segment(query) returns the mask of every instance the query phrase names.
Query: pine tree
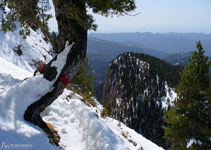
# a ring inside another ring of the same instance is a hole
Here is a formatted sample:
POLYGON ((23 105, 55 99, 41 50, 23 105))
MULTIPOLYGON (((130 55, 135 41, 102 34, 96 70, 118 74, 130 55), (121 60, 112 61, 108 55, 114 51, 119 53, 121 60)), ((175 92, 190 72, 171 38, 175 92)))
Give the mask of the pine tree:
POLYGON ((86 57, 83 64, 80 68, 78 72, 74 77, 69 84, 68 83, 67 89, 69 89, 79 94, 83 97, 82 101, 87 105, 89 106, 91 105, 95 107, 96 107, 96 101, 92 98, 94 97, 96 93, 95 89, 94 89, 92 84, 95 79, 92 74, 92 70, 90 64, 88 62, 88 57, 86 57))
POLYGON ((50 35, 50 40, 53 50, 54 55, 55 54, 59 54, 58 43, 57 39, 57 35, 56 32, 52 32, 50 35))
POLYGON ((84 96, 90 99, 91 97, 95 95, 95 89, 94 89, 92 84, 95 79, 92 75, 92 70, 90 64, 88 62, 88 57, 86 57, 83 64, 80 68, 78 72, 72 80, 69 86, 68 86, 71 90, 75 90, 78 94, 78 92, 82 94, 84 96))
POLYGON ((165 139, 169 142, 171 146, 171 150, 188 150, 186 149, 195 150, 206 150, 211 149, 210 141, 211 133, 211 117, 210 119, 211 113, 211 77, 209 73, 209 69, 211 65, 211 61, 209 60, 207 56, 204 56, 204 51, 200 42, 197 42, 197 47, 198 51, 193 51, 192 59, 189 59, 190 64, 186 66, 184 71, 181 75, 181 80, 179 84, 176 88, 176 92, 178 96, 170 110, 167 111, 166 115, 166 119, 167 127, 165 127, 165 139), (190 144, 192 140, 193 144, 190 144))

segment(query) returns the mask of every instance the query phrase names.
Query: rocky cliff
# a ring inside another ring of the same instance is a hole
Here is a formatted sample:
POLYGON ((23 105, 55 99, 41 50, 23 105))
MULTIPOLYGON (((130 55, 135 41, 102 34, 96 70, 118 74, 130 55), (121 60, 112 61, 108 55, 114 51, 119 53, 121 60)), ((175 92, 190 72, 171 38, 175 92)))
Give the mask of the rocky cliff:
POLYGON ((163 119, 163 110, 168 108, 171 103, 176 95, 173 90, 173 87, 178 84, 179 77, 180 67, 171 65, 161 60, 151 56, 145 54, 129 53, 125 53, 120 55, 114 60, 113 60, 108 69, 104 85, 102 100, 104 104, 108 109, 111 116, 123 122, 129 126, 161 146, 166 147, 164 139, 162 138, 163 134, 163 128, 164 124, 163 119))

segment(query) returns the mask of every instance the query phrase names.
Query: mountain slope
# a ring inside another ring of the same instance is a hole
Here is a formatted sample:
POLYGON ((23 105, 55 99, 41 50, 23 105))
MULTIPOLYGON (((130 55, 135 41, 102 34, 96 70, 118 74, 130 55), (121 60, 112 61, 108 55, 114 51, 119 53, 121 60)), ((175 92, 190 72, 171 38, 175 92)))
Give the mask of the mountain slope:
POLYGON ((172 88, 178 83, 179 75, 180 70, 178 66, 172 66, 156 58, 144 54, 130 53, 124 53, 116 58, 109 66, 107 75, 105 81, 102 100, 105 105, 109 110, 111 116, 123 122, 148 138, 159 145, 164 147, 167 146, 163 138, 163 132, 164 134, 163 125, 164 125, 163 118, 163 109, 167 109, 171 102, 175 98, 175 94, 172 88))
POLYGON ((192 56, 192 52, 193 53, 191 50, 190 52, 184 53, 180 53, 172 54, 164 58, 165 61, 173 65, 179 65, 186 66, 189 62, 189 58, 193 57, 192 56))
POLYGON ((36 62, 47 62, 53 58, 50 54, 49 56, 51 46, 44 41, 41 36, 35 32, 36 31, 31 30, 31 35, 24 39, 19 35, 18 30, 17 30, 13 32, 9 32, 3 33, 5 32, 0 32, 0 46, 1 44, 0 51, 0 56, 4 58, 6 60, 20 67, 29 71, 33 71, 37 66, 36 67, 36 62), (20 50, 22 54, 20 56, 14 51, 18 49, 20 49, 20 50), (20 57, 15 57, 18 56, 20 57))
MULTIPOLYGON (((191 52, 184 53, 180 53, 172 54, 164 58, 165 61, 173 65, 178 65, 187 66, 185 65, 189 64, 189 58, 192 58, 192 55, 193 51, 189 51, 191 52)), ((211 59, 211 57, 208 58, 211 59)))
MULTIPOLYGON (((19 32, 21 28, 18 27, 14 32, 0 32, 0 56, 9 62, 14 64, 19 67, 31 72, 33 72, 40 65, 42 65, 42 63, 50 61, 53 58, 50 54, 51 47, 50 43, 48 43, 43 39, 44 35, 38 30, 35 32, 34 30, 30 29, 30 36, 27 36, 24 40, 19 33, 19 32)), ((1 19, 4 14, 5 11, 9 11, 8 7, 4 12, 0 6, 0 14, 2 14, 0 17, 0 22, 1 24, 1 19)), ((19 26, 18 22, 17 24, 16 22, 17 26, 19 26)))

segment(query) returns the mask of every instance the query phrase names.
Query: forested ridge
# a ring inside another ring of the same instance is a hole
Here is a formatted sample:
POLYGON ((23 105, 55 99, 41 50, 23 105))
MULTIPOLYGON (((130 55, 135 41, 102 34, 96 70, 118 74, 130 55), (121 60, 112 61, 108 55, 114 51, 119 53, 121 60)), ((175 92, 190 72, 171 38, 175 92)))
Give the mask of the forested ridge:
POLYGON ((148 138, 159 145, 165 147, 167 146, 163 138, 164 132, 163 125, 164 127, 164 121, 163 108, 164 98, 167 94, 172 92, 171 90, 178 84, 179 80, 179 73, 181 70, 181 66, 173 66, 159 59, 145 54, 131 53, 125 53, 120 55, 114 60, 112 62, 109 67, 104 86, 103 98, 102 100, 105 105, 109 110, 111 116, 125 123, 130 127, 134 129, 148 138))

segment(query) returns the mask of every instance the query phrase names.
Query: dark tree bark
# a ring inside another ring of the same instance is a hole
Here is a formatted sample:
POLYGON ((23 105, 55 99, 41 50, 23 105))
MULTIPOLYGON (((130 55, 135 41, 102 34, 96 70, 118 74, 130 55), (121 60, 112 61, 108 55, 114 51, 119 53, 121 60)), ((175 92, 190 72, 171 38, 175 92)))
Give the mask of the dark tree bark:
MULTIPOLYGON (((80 0, 64 0, 56 1, 58 0, 53 0, 54 5, 56 13, 56 18, 58 23, 59 33, 59 45, 60 49, 64 50, 66 41, 69 41, 70 44, 74 42, 75 43, 72 48, 67 57, 67 61, 60 74, 59 77, 53 85, 53 90, 47 93, 40 99, 35 102, 29 106, 25 112, 24 117, 25 120, 31 122, 36 125, 37 125, 45 131, 50 139, 54 136, 46 124, 40 116, 40 113, 43 112, 46 107, 53 103, 56 98, 61 95, 65 87, 64 83, 62 83, 60 79, 63 77, 67 78, 69 82, 75 75, 79 69, 80 65, 82 64, 86 54, 87 40, 87 30, 82 27, 76 20, 70 17, 67 13, 67 3, 72 2, 76 6, 81 9, 82 13, 86 14, 86 7, 84 2, 80 0)), ((51 81, 57 76, 57 72, 55 67, 51 67, 52 62, 56 60, 56 56, 52 61, 47 64, 45 68, 42 72, 45 78, 51 81)), ((54 141, 55 144, 58 145, 58 141, 54 141)))

